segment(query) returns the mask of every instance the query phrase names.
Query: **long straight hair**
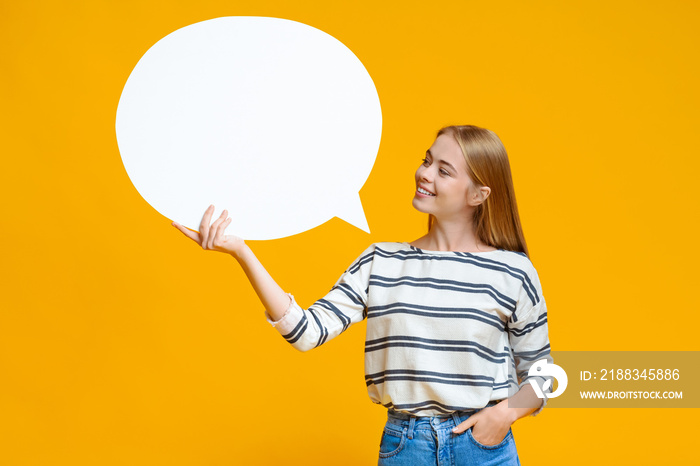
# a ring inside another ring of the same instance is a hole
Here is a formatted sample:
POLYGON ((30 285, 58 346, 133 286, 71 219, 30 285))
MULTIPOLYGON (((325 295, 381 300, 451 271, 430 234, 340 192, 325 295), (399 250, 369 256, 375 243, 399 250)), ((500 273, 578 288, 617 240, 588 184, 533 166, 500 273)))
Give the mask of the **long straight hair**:
MULTIPOLYGON (((500 249, 522 252, 529 256, 519 216, 508 156, 505 148, 498 136, 490 130, 470 125, 450 126, 442 128, 437 135, 451 135, 457 141, 465 158, 469 177, 477 187, 487 186, 492 190, 486 200, 475 209, 473 221, 478 239, 490 246, 500 249)), ((434 217, 429 215, 428 227, 429 231, 434 222, 434 217)))

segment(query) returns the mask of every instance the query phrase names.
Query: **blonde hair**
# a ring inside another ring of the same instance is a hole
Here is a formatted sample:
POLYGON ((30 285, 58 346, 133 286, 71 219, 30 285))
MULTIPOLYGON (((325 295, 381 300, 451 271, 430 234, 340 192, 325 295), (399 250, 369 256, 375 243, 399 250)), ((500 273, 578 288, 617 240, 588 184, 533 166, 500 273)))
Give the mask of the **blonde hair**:
MULTIPOLYGON (((469 177, 478 187, 488 186, 491 190, 490 195, 475 210, 473 220, 476 230, 477 238, 487 245, 500 249, 522 252, 529 256, 518 212, 508 156, 504 146, 496 134, 490 130, 470 125, 450 126, 442 128, 437 135, 452 135, 460 147, 465 158, 469 177)), ((430 214, 428 224, 428 230, 432 227, 435 218, 430 214)))

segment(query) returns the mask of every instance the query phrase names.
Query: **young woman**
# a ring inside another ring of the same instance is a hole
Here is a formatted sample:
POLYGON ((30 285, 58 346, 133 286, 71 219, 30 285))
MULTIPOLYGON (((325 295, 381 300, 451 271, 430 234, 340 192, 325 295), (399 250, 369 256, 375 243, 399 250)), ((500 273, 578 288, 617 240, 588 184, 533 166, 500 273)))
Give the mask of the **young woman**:
POLYGON ((388 408, 388 419, 380 442, 379 465, 405 465, 520 464, 510 426, 518 419, 541 410, 544 402, 537 398, 529 382, 528 370, 537 359, 550 360, 546 308, 537 274, 528 257, 516 204, 507 154, 499 138, 491 131, 473 126, 452 126, 441 129, 415 174, 416 188, 413 204, 416 209, 429 215, 429 233, 411 243, 379 243, 371 245, 342 275, 332 290, 305 311, 278 286, 241 238, 223 234, 231 221, 226 212, 212 222, 213 205, 206 211, 198 234, 173 222, 174 226, 205 249, 229 253, 238 260, 267 311, 269 320, 288 342, 301 351, 309 350, 344 332, 351 324, 367 318, 367 337, 365 347, 365 378, 371 400, 388 408))

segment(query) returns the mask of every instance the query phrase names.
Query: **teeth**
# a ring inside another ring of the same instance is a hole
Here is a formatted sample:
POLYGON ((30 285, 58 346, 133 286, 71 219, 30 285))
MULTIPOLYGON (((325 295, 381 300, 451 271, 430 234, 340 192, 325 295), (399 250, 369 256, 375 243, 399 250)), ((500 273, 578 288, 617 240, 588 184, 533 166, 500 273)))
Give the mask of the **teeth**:
POLYGON ((427 191, 420 187, 418 187, 417 190, 420 193, 426 195, 433 196, 435 195, 427 191))

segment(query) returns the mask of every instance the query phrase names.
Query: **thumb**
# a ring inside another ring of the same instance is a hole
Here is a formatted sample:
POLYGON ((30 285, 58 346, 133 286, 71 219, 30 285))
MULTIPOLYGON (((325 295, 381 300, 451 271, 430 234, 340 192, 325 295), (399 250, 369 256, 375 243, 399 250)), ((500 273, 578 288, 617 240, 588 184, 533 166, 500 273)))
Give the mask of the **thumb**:
POLYGON ((173 226, 183 233, 186 236, 201 245, 200 240, 200 234, 195 231, 190 230, 176 222, 173 221, 171 224, 173 226))

